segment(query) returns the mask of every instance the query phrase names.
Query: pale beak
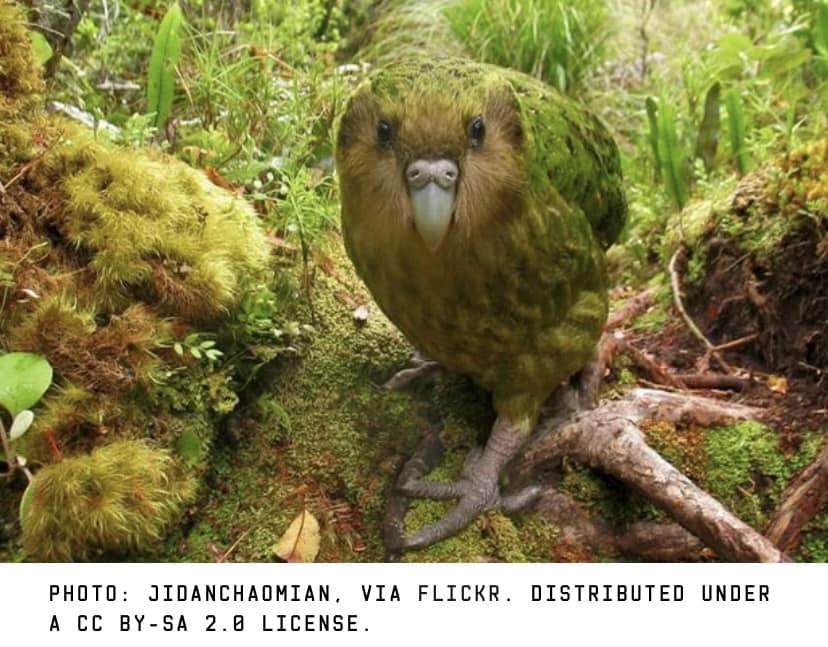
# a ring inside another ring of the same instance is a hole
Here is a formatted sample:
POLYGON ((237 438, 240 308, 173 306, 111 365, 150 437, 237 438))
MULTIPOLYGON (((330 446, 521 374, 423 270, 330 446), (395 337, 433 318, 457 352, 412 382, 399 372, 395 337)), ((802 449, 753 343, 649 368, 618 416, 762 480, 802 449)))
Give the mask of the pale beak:
POLYGON ((405 174, 416 228, 429 250, 433 252, 440 246, 452 222, 455 205, 457 180, 459 175, 457 165, 454 161, 446 159, 429 160, 419 159, 408 164, 405 174))

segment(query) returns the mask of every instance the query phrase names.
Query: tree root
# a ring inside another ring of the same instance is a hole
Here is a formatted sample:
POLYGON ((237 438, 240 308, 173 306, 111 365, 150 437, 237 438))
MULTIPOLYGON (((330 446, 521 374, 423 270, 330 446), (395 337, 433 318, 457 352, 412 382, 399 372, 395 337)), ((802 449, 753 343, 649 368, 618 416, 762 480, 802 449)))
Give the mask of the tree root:
MULTIPOLYGON (((636 388, 617 400, 598 401, 602 380, 619 350, 625 350, 623 332, 610 332, 648 308, 653 295, 644 292, 615 312, 596 350, 595 360, 580 373, 578 385, 561 387, 549 400, 537 428, 518 459, 509 467, 509 481, 516 486, 541 479, 544 490, 535 510, 560 527, 564 544, 636 555, 651 560, 692 560, 704 557, 703 545, 725 560, 773 562, 789 561, 783 550, 796 546, 802 526, 828 501, 828 449, 787 488, 785 502, 769 524, 767 538, 734 516, 723 506, 650 448, 639 425, 646 420, 660 420, 704 426, 721 425, 735 420, 762 419, 763 410, 688 393, 636 388), (554 487, 560 482, 559 468, 565 458, 596 468, 616 478, 665 511, 676 523, 639 522, 618 530, 592 518, 584 508, 554 487)), ((399 477, 398 483, 426 474, 439 461, 443 448, 434 432, 427 434, 399 477)), ((671 387, 743 389, 750 381, 733 375, 702 375, 671 375, 671 387)), ((392 494, 384 528, 387 546, 397 546, 403 533, 407 501, 402 495, 392 494)), ((656 373, 666 373, 666 369, 658 365, 656 373)), ((399 559, 399 553, 391 553, 389 559, 399 559)))
POLYGON ((647 389, 636 389, 620 400, 605 402, 592 410, 579 412, 559 411, 556 405, 548 412, 515 470, 518 479, 525 480, 542 468, 557 467, 565 457, 601 470, 619 479, 665 511, 683 527, 728 561, 787 561, 785 555, 763 536, 728 512, 722 505, 702 490, 648 446, 638 424, 646 419, 660 419, 704 425, 719 424, 730 420, 758 417, 758 410, 701 397, 647 389))
POLYGON ((804 470, 790 483, 783 494, 783 502, 770 521, 765 534, 772 541, 783 550, 789 551, 797 547, 800 541, 802 529, 828 502, 828 445, 826 445, 812 464, 804 470))
POLYGON ((676 523, 637 522, 621 529, 613 528, 601 521, 594 519, 582 505, 552 487, 547 487, 535 507, 536 512, 560 528, 559 543, 575 547, 580 551, 586 548, 592 553, 619 553, 631 555, 650 561, 693 561, 701 559, 704 544, 676 523))

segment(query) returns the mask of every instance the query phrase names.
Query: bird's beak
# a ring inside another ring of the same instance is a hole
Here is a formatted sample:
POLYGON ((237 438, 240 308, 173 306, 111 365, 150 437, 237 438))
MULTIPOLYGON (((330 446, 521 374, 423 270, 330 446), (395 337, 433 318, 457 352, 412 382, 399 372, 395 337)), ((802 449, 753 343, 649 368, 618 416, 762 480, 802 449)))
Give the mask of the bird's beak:
POLYGON ((406 169, 406 178, 416 228, 429 250, 435 252, 445 237, 453 218, 455 203, 458 168, 456 163, 446 159, 432 160, 420 159, 410 163, 406 169))

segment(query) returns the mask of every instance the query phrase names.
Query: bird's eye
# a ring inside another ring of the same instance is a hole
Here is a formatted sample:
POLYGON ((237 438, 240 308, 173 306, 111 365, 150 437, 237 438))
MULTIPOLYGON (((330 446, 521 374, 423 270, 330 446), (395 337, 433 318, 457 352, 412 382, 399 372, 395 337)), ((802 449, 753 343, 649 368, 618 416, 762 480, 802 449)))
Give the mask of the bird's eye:
POLYGON ((393 144, 394 130, 392 125, 385 119, 379 121, 377 128, 377 140, 381 148, 390 149, 393 144))
POLYGON ((477 148, 482 145, 485 134, 485 124, 482 116, 476 116, 469 122, 467 130, 469 141, 469 145, 473 148, 477 148))

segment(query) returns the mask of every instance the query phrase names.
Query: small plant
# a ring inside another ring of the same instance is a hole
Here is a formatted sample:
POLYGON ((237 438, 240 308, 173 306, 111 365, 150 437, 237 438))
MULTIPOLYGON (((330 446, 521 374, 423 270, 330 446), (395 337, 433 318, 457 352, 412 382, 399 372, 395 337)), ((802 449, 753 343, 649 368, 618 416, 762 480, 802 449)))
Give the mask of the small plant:
POLYGON ((205 339, 202 333, 195 332, 187 335, 183 340, 175 342, 172 345, 174 352, 181 357, 188 355, 195 359, 207 361, 210 365, 219 361, 223 355, 223 352, 215 347, 216 343, 213 339, 205 339))
POLYGON ((649 99, 647 103, 647 109, 651 128, 648 138, 651 143, 656 162, 660 170, 660 175, 666 190, 678 210, 682 210, 688 200, 689 168, 687 152, 679 137, 675 110, 668 100, 662 99, 656 104, 655 100, 649 99), (651 116, 655 111, 655 119, 651 116))
POLYGON ((159 27, 155 40, 148 72, 147 98, 148 112, 154 115, 154 127, 161 129, 165 127, 172 110, 175 86, 175 70, 181 50, 181 28, 183 21, 183 15, 178 2, 174 2, 166 14, 159 27))
POLYGON ((725 101, 728 119, 728 128, 731 153, 735 162, 740 175, 744 175, 747 170, 748 160, 745 143, 746 132, 745 117, 740 97, 736 89, 730 89, 725 95, 725 101))
POLYGON ((5 462, 8 467, 7 476, 12 477, 17 470, 22 470, 31 482, 31 475, 25 466, 26 462, 24 457, 15 451, 12 443, 21 437, 30 427, 35 417, 30 409, 44 394, 52 382, 52 368, 48 361, 40 355, 29 353, 8 353, 0 357, 0 406, 12 417, 8 433, 0 416, 0 441, 5 462))

